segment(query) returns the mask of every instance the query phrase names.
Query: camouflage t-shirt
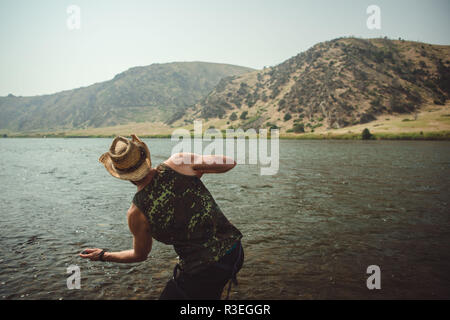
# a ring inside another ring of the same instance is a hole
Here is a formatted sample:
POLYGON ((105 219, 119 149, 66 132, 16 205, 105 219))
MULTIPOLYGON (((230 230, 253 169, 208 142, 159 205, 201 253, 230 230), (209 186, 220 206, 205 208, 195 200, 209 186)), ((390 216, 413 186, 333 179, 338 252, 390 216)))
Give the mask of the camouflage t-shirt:
POLYGON ((163 163, 156 168, 157 171, 152 180, 146 187, 135 194, 133 202, 146 216, 149 221, 153 238, 165 244, 173 245, 175 250, 179 257, 181 268, 187 272, 195 272, 212 263, 217 261, 227 253, 242 236, 241 232, 228 221, 210 193, 199 178, 195 176, 189 176, 179 173, 163 163))

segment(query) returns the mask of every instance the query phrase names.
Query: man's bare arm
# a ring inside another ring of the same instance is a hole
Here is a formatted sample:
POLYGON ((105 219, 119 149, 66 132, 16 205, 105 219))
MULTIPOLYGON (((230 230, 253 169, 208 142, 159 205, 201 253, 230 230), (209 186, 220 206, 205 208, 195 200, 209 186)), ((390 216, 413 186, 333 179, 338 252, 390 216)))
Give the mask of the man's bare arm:
POLYGON ((144 214, 133 204, 132 204, 127 214, 129 228, 133 236, 133 249, 119 252, 106 252, 104 255, 104 260, 107 261, 121 263, 129 263, 145 261, 152 248, 152 239, 148 222, 144 214))
MULTIPOLYGON (((133 204, 128 211, 127 217, 130 230, 133 235, 133 249, 117 252, 105 252, 103 258, 104 261, 116 262, 119 263, 132 263, 145 261, 152 248, 152 239, 148 222, 143 213, 133 204)), ((99 255, 102 249, 86 249, 87 254, 79 254, 83 258, 88 258, 92 260, 99 260, 99 255)))
POLYGON ((200 176, 205 173, 224 173, 232 169, 236 166, 236 162, 231 158, 226 156, 220 155, 199 155, 191 153, 177 153, 170 157, 165 163, 175 170, 183 174, 188 175, 195 175, 200 176))

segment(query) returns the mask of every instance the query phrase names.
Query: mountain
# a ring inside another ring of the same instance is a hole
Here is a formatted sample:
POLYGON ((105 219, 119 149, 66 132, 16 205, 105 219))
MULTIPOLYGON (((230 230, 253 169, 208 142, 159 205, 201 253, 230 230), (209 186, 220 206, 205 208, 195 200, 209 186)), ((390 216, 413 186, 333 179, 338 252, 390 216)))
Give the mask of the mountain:
POLYGON ((188 125, 195 119, 206 119, 207 124, 220 129, 240 127, 244 129, 252 128, 279 127, 282 132, 311 132, 318 128, 327 129, 336 129, 371 122, 381 115, 415 114, 425 104, 434 104, 443 105, 450 96, 450 46, 433 45, 401 40, 341 38, 318 44, 276 66, 240 75, 225 78, 203 99, 192 107, 187 109, 185 115, 174 125, 188 125))
POLYGON ((90 86, 61 92, 55 94, 29 97, 17 97, 11 94, 6 97, 0 97, 0 129, 16 132, 44 131, 91 128, 110 126, 132 122, 161 122, 170 121, 171 117, 182 115, 185 108, 196 103, 216 86, 221 78, 245 73, 254 70, 249 68, 224 64, 197 62, 174 62, 176 63, 157 64, 141 67, 135 67, 117 75, 111 80, 94 84, 90 86))

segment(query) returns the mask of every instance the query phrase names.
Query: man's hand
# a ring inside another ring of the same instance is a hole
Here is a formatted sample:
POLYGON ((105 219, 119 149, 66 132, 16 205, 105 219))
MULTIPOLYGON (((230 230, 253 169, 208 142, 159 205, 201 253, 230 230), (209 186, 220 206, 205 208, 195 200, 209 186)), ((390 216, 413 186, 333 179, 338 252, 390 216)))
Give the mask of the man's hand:
MULTIPOLYGON (((133 263, 145 261, 150 253, 152 246, 152 237, 150 231, 150 225, 145 215, 133 204, 132 204, 127 212, 128 222, 130 230, 133 235, 133 249, 116 252, 105 252, 103 256, 102 261, 121 263, 133 263)), ((80 257, 94 261, 98 261, 99 260, 102 249, 94 248, 96 249, 88 248, 84 252, 80 253, 80 257)))
POLYGON ((89 259, 92 261, 98 261, 100 257, 100 252, 101 254, 102 249, 96 248, 88 248, 78 255, 81 255, 79 256, 85 259, 89 259))

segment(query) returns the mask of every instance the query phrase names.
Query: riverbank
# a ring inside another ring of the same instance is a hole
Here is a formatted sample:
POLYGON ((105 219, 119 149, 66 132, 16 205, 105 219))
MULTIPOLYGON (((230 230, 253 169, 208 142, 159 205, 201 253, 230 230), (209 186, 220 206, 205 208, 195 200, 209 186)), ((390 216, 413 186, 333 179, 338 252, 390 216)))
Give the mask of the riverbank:
MULTIPOLYGON (((450 131, 434 131, 432 132, 416 132, 394 133, 373 133, 370 140, 441 140, 450 141, 450 131)), ((336 134, 329 133, 327 134, 312 134, 290 135, 286 135, 280 136, 280 139, 305 140, 363 140, 362 133, 358 133, 336 134)))
MULTIPOLYGON (((416 132, 394 133, 373 133, 371 140, 411 140, 428 141, 426 140, 435 141, 450 141, 450 131, 432 131, 430 132, 416 132)), ((281 134, 278 138, 285 140, 363 140, 362 133, 346 133, 342 134, 324 133, 305 133, 303 134, 281 134)), ((101 134, 97 135, 79 135, 59 133, 55 134, 43 134, 37 133, 35 134, 15 134, 8 136, 3 136, 3 138, 112 138, 116 135, 101 134)), ((151 139, 170 139, 172 134, 153 134, 151 135, 140 135, 140 138, 151 139)))
MULTIPOLYGON (((335 129, 326 128, 326 126, 317 126, 314 130, 305 127, 305 133, 294 133, 280 127, 280 139, 311 140, 361 140, 363 129, 368 129, 375 140, 450 140, 450 103, 444 106, 426 105, 418 114, 412 115, 401 114, 397 115, 381 115, 374 121, 365 124, 361 124, 335 129)), ((127 136, 133 133, 143 138, 171 138, 173 132, 177 129, 184 129, 193 134, 195 129, 192 123, 179 128, 159 122, 132 122, 130 123, 107 127, 76 129, 67 129, 27 132, 13 132, 5 130, 0 130, 0 137, 6 136, 10 137, 57 138, 111 138, 119 135, 127 136)), ((218 128, 224 135, 226 128, 212 121, 202 123, 203 130, 210 128, 218 128)))

